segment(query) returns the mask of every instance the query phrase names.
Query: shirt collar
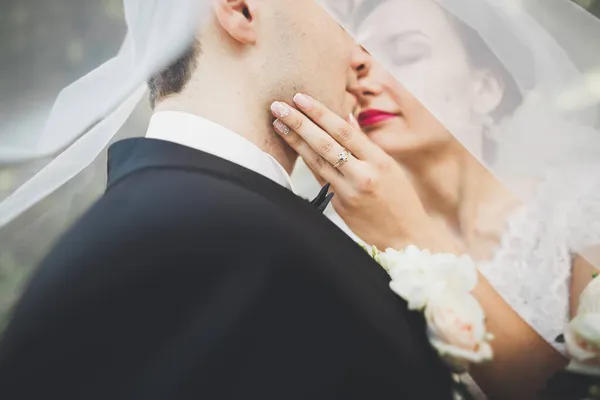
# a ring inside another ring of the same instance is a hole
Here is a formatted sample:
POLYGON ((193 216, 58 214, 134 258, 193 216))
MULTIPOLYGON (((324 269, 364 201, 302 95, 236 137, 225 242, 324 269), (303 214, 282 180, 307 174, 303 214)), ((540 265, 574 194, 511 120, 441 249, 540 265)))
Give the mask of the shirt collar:
POLYGON ((269 154, 263 151, 255 145, 238 134, 216 123, 196 115, 182 112, 168 111, 163 111, 153 114, 146 134, 146 138, 163 140, 189 147, 208 153, 239 165, 260 174, 293 191, 293 186, 289 175, 283 167, 269 154))

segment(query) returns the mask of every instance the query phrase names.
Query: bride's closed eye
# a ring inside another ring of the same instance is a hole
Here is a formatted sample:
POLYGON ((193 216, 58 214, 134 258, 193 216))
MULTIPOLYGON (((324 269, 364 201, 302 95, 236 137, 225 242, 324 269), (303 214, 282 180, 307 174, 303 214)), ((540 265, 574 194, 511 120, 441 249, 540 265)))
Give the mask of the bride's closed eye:
POLYGON ((427 58, 431 55, 432 50, 430 45, 426 43, 423 35, 417 33, 413 34, 412 33, 395 35, 386 40, 383 47, 393 63, 398 66, 408 65, 416 63, 427 58))

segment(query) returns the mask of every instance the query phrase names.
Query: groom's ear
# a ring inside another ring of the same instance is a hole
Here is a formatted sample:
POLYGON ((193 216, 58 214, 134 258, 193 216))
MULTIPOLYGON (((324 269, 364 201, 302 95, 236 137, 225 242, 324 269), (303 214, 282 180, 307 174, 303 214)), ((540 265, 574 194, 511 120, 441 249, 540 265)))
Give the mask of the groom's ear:
POLYGON ((215 0, 214 7, 215 14, 222 28, 235 40, 243 44, 255 44, 257 38, 255 26, 253 23, 254 5, 254 0, 215 0))

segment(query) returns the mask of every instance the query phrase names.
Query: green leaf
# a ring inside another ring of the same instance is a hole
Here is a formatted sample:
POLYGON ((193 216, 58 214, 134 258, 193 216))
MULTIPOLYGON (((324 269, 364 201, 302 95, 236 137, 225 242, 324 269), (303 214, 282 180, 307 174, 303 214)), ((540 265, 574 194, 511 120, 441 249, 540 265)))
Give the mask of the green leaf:
POLYGON ((379 255, 379 251, 376 246, 372 246, 371 251, 371 255, 374 259, 375 258, 379 255))

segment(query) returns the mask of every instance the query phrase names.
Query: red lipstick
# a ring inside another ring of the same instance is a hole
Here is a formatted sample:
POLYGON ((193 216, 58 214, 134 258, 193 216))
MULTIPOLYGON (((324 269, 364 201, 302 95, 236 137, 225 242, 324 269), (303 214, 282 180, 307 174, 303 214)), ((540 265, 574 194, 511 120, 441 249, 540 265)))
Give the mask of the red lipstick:
POLYGON ((367 127, 398 116, 398 114, 388 112, 379 110, 371 109, 373 110, 367 110, 360 113, 358 117, 358 121, 361 127, 367 127))

